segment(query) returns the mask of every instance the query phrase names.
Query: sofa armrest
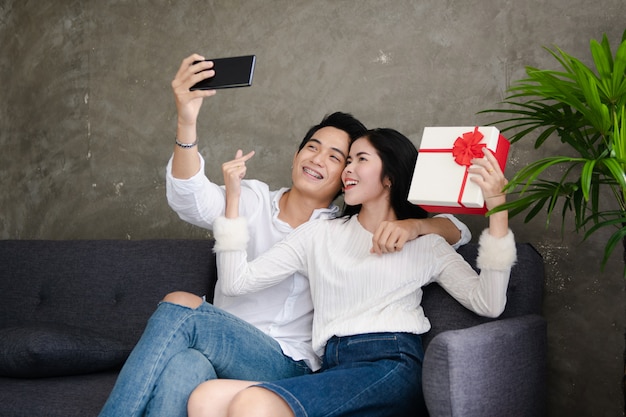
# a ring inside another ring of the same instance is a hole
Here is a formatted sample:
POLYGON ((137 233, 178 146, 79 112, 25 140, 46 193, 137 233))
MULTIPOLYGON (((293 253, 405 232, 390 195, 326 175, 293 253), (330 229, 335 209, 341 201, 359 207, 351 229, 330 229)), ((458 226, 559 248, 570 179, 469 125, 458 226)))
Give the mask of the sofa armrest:
POLYGON ((425 400, 431 417, 450 416, 478 417, 493 416, 539 416, 545 413, 547 327, 545 320, 540 315, 528 315, 519 317, 499 320, 464 329, 442 332, 431 341, 425 353, 423 368, 423 387, 425 400))

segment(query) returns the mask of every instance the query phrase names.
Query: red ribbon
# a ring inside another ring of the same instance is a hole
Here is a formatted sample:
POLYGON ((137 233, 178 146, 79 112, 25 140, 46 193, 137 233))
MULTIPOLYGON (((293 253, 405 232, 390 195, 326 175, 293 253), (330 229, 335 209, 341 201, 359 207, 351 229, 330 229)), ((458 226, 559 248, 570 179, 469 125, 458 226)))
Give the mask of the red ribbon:
POLYGON ((457 138, 453 146, 452 153, 457 164, 461 165, 470 166, 472 158, 479 158, 483 156, 482 150, 485 146, 485 144, 480 142, 484 136, 481 132, 478 131, 478 127, 475 127, 473 132, 467 132, 462 134, 462 136, 457 138))

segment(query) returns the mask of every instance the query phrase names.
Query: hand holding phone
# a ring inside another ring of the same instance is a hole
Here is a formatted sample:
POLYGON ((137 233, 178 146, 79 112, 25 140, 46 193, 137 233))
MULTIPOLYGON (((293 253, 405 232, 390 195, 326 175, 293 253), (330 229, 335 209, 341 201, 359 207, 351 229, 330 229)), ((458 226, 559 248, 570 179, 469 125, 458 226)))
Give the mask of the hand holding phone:
MULTIPOLYGON (((226 58, 208 59, 205 61, 212 61, 214 65, 212 69, 215 71, 215 75, 212 77, 199 82, 190 87, 190 91, 199 90, 209 90, 242 87, 251 86, 255 68, 256 58, 255 54, 246 56, 230 57, 226 58)), ((195 60, 194 64, 200 62, 195 60)))

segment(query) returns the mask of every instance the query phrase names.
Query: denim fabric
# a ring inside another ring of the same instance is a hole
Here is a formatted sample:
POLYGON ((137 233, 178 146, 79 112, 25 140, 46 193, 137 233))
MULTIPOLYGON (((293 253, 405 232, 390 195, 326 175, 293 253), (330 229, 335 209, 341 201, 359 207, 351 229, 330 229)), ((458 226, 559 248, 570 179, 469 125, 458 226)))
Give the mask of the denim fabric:
POLYGON ((206 380, 217 378, 212 364, 204 354, 194 348, 188 348, 172 356, 158 379, 148 403, 144 416, 148 417, 172 415, 183 415, 181 411, 186 410, 188 397, 195 387, 206 380))
POLYGON ((375 333, 344 337, 333 337, 326 345, 323 366, 319 373, 260 384, 260 386, 270 390, 282 397, 290 406, 296 417, 321 417, 344 416, 372 417, 387 416, 414 416, 427 415, 423 400, 421 379, 422 363, 424 354, 420 335, 405 333, 375 333))
POLYGON ((185 417, 187 399, 192 390, 201 382, 213 378, 225 378, 268 381, 302 375, 310 372, 303 362, 297 362, 284 355, 278 343, 272 338, 246 322, 205 302, 199 308, 193 309, 163 301, 149 320, 144 333, 123 367, 112 392, 101 412, 100 417, 139 417, 148 411, 150 416, 185 417))

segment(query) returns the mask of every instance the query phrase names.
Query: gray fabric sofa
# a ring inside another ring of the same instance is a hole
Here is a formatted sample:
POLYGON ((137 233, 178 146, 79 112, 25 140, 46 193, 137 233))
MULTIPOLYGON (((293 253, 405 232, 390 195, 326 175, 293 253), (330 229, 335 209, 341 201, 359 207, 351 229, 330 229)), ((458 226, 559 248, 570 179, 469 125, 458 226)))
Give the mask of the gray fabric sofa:
MULTIPOLYGON (((210 240, 164 240, 131 241, 117 240, 0 240, 0 349, 0 417, 96 416, 114 384, 119 368, 140 336, 147 320, 164 294, 176 290, 188 291, 211 298, 216 276, 215 261, 210 240)), ((424 393, 431 416, 543 416, 545 400, 546 324, 541 315, 543 280, 543 260, 530 244, 518 244, 518 263, 514 268, 509 288, 507 308, 498 320, 485 319, 468 312, 436 285, 426 287, 423 306, 434 327, 424 338, 427 347, 424 365, 424 393)), ((476 255, 476 245, 467 245, 460 252, 473 263, 476 255)))

